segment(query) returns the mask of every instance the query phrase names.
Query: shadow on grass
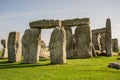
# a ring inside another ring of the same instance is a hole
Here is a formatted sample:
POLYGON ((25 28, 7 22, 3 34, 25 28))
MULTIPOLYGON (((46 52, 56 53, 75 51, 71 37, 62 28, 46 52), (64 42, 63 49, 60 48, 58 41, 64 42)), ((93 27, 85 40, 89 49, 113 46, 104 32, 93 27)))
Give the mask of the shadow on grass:
MULTIPOLYGON (((0 59, 1 60, 0 63, 0 69, 4 69, 13 68, 20 68, 33 67, 46 66, 53 65, 49 63, 44 63, 30 64, 24 64, 23 61, 23 59, 21 63, 12 63, 7 61, 7 59, 0 59)), ((38 61, 48 61, 50 59, 42 58, 38 61)))
POLYGON ((36 67, 43 66, 47 66, 52 65, 50 63, 44 64, 27 64, 21 63, 17 64, 19 63, 13 63, 3 62, 1 63, 0 64, 0 69, 15 68, 24 68, 28 67, 26 68, 31 67, 36 67))

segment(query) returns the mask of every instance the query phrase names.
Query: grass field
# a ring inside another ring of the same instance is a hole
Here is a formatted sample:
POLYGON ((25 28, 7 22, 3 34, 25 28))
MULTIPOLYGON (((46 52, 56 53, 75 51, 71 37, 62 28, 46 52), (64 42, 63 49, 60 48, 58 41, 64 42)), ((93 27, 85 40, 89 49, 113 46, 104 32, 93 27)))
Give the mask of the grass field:
POLYGON ((13 63, 7 63, 7 59, 0 59, 0 80, 120 80, 120 70, 109 68, 107 67, 110 62, 119 61, 120 63, 120 60, 117 60, 115 59, 119 57, 117 56, 113 56, 115 57, 100 57, 88 59, 68 59, 66 64, 58 65, 51 65, 49 60, 48 59, 44 59, 42 58, 38 64, 31 64, 13 63))

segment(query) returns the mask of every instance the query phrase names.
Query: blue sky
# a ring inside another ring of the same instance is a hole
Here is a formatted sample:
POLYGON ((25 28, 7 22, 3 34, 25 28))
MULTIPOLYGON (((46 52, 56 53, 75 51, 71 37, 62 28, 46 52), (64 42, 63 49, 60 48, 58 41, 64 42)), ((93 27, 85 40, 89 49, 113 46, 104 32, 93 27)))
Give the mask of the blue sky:
MULTIPOLYGON (((82 18, 89 17, 91 21, 91 29, 93 29, 105 27, 105 23, 107 18, 109 17, 111 19, 112 25, 112 37, 115 38, 120 38, 120 0, 0 0, 0 39, 4 39, 5 38, 7 39, 9 32, 16 31, 21 32, 21 38, 23 34, 26 29, 29 29, 29 22, 42 19, 60 19, 60 20, 76 18, 82 18)), ((49 42, 50 35, 52 31, 53 30, 42 30, 42 39, 46 41, 47 45, 49 42)), ((0 47, 1 49, 1 44, 0 47)))

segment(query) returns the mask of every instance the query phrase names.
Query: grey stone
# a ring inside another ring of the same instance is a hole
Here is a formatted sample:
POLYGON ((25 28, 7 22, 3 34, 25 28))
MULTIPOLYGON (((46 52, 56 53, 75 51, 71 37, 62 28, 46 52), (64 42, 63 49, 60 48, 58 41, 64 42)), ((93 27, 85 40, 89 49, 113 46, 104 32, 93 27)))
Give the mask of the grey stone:
POLYGON ((102 33, 104 34, 101 34, 100 42, 101 46, 101 52, 106 51, 106 33, 102 33))
POLYGON ((108 67, 119 69, 120 69, 120 62, 113 62, 109 64, 108 67))
POLYGON ((8 43, 8 62, 20 62, 21 60, 21 46, 20 33, 18 32, 11 32, 10 34, 9 32, 8 43))
POLYGON ((67 58, 72 58, 73 56, 73 38, 72 31, 71 27, 65 27, 66 35, 66 48, 67 58))
POLYGON ((108 18, 106 22, 106 52, 107 56, 112 56, 112 40, 111 27, 111 20, 108 18))
POLYGON ((50 19, 52 20, 40 20, 32 22, 29 23, 31 29, 32 28, 37 28, 44 29, 53 28, 57 26, 61 27, 61 21, 59 20, 54 20, 50 19))
POLYGON ((45 42, 41 40, 41 48, 47 48, 47 47, 45 42))
POLYGON ((118 52, 119 51, 118 46, 118 39, 112 39, 112 48, 113 52, 118 52))
POLYGON ((106 28, 98 28, 100 29, 96 29, 92 30, 93 35, 94 34, 96 34, 100 33, 101 34, 106 32, 106 28))
POLYGON ((95 50, 97 50, 101 51, 101 47, 100 38, 101 38, 100 33, 95 33, 97 34, 92 34, 92 40, 95 50))
POLYGON ((72 19, 64 20, 62 22, 62 26, 67 27, 71 27, 84 25, 89 25, 90 23, 90 19, 89 18, 85 18, 79 19, 81 18, 74 18, 76 19, 72 19))
POLYGON ((41 35, 41 30, 39 29, 27 29, 24 34, 22 38, 22 51, 23 55, 24 63, 37 63, 39 60, 39 54, 41 47, 41 38, 40 33, 41 35))
POLYGON ((45 42, 43 41, 41 41, 41 48, 39 57, 42 58, 50 58, 50 52, 49 52, 45 42))
POLYGON ((92 34, 90 28, 90 26, 78 26, 75 31, 75 38, 76 50, 78 58, 87 58, 92 57, 92 34))
POLYGON ((3 49, 2 53, 1 58, 7 58, 8 57, 8 53, 7 44, 7 40, 3 39, 1 41, 2 46, 3 44, 3 49))
POLYGON ((50 54, 50 60, 52 64, 61 64, 66 63, 66 33, 63 27, 62 28, 56 27, 53 31, 51 35, 49 46, 50 54))

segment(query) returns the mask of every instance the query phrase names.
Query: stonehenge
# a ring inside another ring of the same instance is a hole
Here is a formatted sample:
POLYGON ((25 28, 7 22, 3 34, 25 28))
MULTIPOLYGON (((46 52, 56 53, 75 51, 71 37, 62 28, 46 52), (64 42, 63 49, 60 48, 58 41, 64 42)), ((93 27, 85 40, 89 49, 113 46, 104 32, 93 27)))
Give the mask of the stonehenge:
POLYGON ((50 58, 50 63, 53 64, 62 64, 67 63, 66 59, 69 58, 89 58, 99 55, 103 54, 107 56, 112 56, 112 49, 114 52, 118 52, 118 40, 116 39, 112 39, 111 24, 111 22, 109 18, 106 20, 106 27, 98 29, 91 30, 90 23, 90 19, 88 18, 76 18, 74 19, 58 20, 51 19, 49 20, 42 20, 34 21, 29 23, 30 29, 25 30, 23 37, 22 35, 22 40, 20 40, 20 33, 18 32, 13 32, 9 33, 8 41, 6 40, 1 40, 1 44, 3 45, 3 49, 2 58, 3 58, 7 57, 7 53, 8 55, 8 62, 20 62, 21 60, 21 54, 23 54, 23 63, 35 64, 39 62, 39 58, 43 57, 46 58, 50 58), (44 41, 41 40, 41 33, 42 29, 51 29, 49 28, 54 28, 51 34, 50 41, 48 47, 47 46, 44 41), (76 27, 74 34, 73 34, 71 26, 72 27, 76 27), (50 52, 46 52, 47 49, 50 52), (21 42, 22 44, 22 49, 21 46, 21 42))
POLYGON ((73 36, 71 27, 65 27, 66 35, 66 54, 67 58, 72 58, 73 56, 73 36))
POLYGON ((21 46, 20 33, 18 32, 10 32, 8 38, 8 62, 20 62, 21 60, 21 52, 22 54, 21 50, 21 46))
POLYGON ((54 20, 50 19, 52 20, 40 20, 32 22, 29 23, 31 29, 32 28, 37 28, 44 29, 55 28, 57 26, 61 27, 61 21, 59 20, 54 20))
POLYGON ((75 42, 76 48, 75 48, 77 53, 77 57, 80 58, 87 58, 92 57, 92 34, 90 28, 90 26, 88 25, 84 26, 78 26, 75 31, 75 42))
POLYGON ((92 30, 92 37, 93 35, 92 39, 95 49, 96 50, 100 52, 101 53, 103 53, 107 56, 112 56, 112 40, 111 27, 111 22, 109 18, 106 20, 106 27, 104 28, 92 30))
POLYGON ((116 38, 114 39, 112 39, 112 48, 113 52, 119 52, 118 43, 118 39, 116 38))
POLYGON ((40 33, 41 35, 41 30, 39 29, 27 29, 24 34, 22 38, 22 48, 23 58, 24 62, 23 60, 24 63, 29 63, 33 64, 38 62, 39 60, 39 54, 41 47, 41 38, 40 33))
POLYGON ((62 28, 58 27, 56 27, 53 31, 51 35, 49 46, 50 52, 50 60, 52 64, 61 64, 66 63, 66 35, 65 31, 63 27, 62 28))
POLYGON ((8 53, 7 44, 7 40, 3 39, 1 41, 2 46, 3 44, 3 49, 2 53, 1 58, 7 58, 8 57, 8 53))

